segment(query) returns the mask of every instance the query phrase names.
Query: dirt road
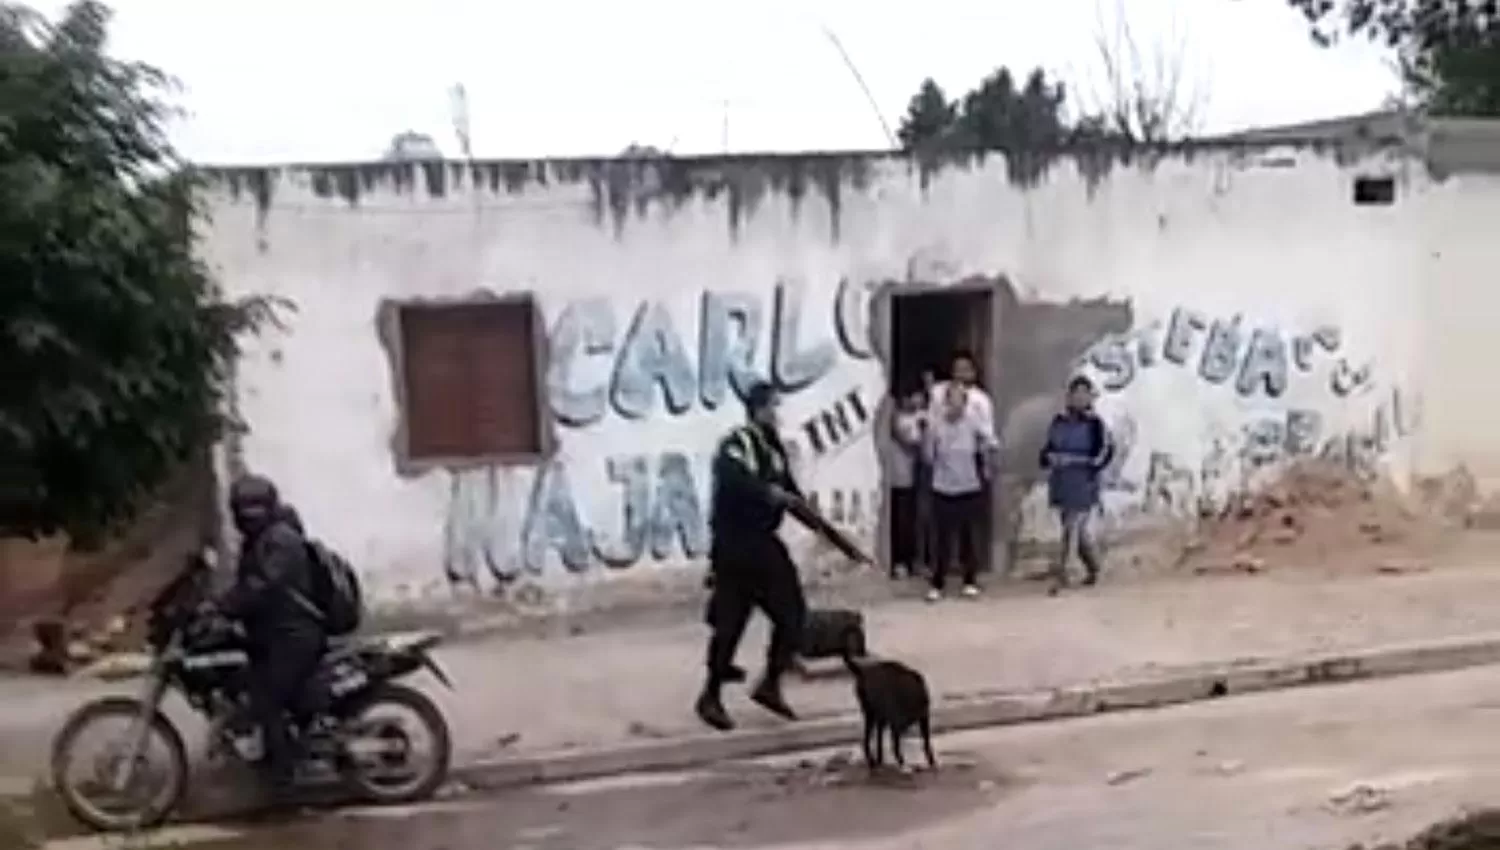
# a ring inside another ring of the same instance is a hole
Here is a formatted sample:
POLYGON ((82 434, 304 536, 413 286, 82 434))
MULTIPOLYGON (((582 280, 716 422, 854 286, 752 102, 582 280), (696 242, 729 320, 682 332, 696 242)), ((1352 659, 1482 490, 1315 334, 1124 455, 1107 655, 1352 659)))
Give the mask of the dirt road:
POLYGON ((1355 842, 1404 837, 1467 806, 1493 804, 1500 794, 1500 668, 1230 699, 1183 708, 947 736, 939 739, 940 772, 872 781, 844 752, 787 757, 679 774, 623 777, 394 810, 346 810, 280 828, 233 827, 217 850, 263 850, 291 846, 372 850, 593 850, 779 847, 785 850, 895 850, 909 848, 1053 850, 1108 846, 1114 850, 1292 850, 1347 847, 1355 842))
MULTIPOLYGON (((1078 685, 1097 679, 1147 673, 1166 667, 1269 657, 1488 633, 1500 627, 1500 617, 1479 601, 1500 594, 1500 571, 1494 568, 1500 540, 1491 534, 1443 558, 1432 558, 1428 571, 1393 575, 1368 567, 1361 573, 1289 566, 1264 575, 1146 580, 1111 575, 1099 588, 1050 600, 1028 583, 1005 587, 977 602, 955 600, 933 607, 911 598, 896 598, 867 611, 874 650, 909 660, 925 672, 941 699, 1078 685)), ((689 709, 701 675, 704 629, 695 616, 674 624, 547 638, 500 637, 446 646, 438 654, 460 687, 456 693, 436 692, 455 729, 459 761, 616 746, 636 740, 668 738, 702 731, 689 709)), ((106 688, 79 681, 0 680, 0 780, 27 787, 45 764, 46 744, 61 718, 88 695, 109 690, 134 691, 135 683, 106 688)), ((824 716, 851 708, 847 685, 841 681, 795 683, 789 696, 806 717, 824 716)), ((765 642, 764 623, 757 617, 741 653, 742 664, 756 669, 765 642)), ((735 692, 730 707, 746 728, 775 725, 735 692)), ((178 711, 193 739, 197 727, 178 711)), ((919 588, 905 585, 900 595, 915 596, 919 588)))

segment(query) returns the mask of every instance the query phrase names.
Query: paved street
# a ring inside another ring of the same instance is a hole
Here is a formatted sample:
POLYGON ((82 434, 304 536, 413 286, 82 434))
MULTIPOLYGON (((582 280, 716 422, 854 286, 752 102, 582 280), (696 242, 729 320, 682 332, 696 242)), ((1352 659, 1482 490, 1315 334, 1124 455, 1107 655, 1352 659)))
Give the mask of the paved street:
MULTIPOLYGON (((1492 534, 1428 562, 1429 571, 1395 575, 1289 567, 1254 576, 1127 580, 1075 595, 1047 598, 1031 585, 1015 585, 978 602, 951 601, 934 608, 907 598, 870 609, 870 633, 874 650, 908 660, 926 672, 936 693, 948 699, 985 692, 1049 688, 1177 665, 1265 657, 1484 633, 1500 630, 1500 614, 1475 600, 1500 598, 1500 573, 1486 561, 1496 551, 1492 534)), ((459 761, 596 747, 700 731, 689 710, 701 667, 704 628, 692 617, 675 626, 602 631, 550 639, 501 636, 446 646, 441 654, 460 691, 439 695, 454 727, 459 761)), ((16 680, 0 684, 0 763, 11 784, 25 784, 42 769, 49 735, 66 712, 101 686, 72 681, 16 680)), ((845 680, 794 683, 789 696, 807 717, 846 711, 853 707, 845 680)), ((736 692, 729 706, 745 727, 775 723, 736 692)), ((741 663, 758 668, 765 627, 758 619, 741 652, 741 663)))
POLYGON ((404 810, 353 810, 322 815, 282 830, 231 828, 217 850, 270 850, 277 847, 359 847, 363 850, 596 850, 778 847, 782 850, 893 850, 904 848, 1051 850, 1193 848, 1197 850, 1345 850, 1351 843, 1405 837, 1428 823, 1500 798, 1500 669, 1485 669, 1246 697, 1180 708, 945 736, 938 741, 944 767, 937 774, 873 781, 842 752, 777 758, 690 773, 627 777, 457 800, 404 810))

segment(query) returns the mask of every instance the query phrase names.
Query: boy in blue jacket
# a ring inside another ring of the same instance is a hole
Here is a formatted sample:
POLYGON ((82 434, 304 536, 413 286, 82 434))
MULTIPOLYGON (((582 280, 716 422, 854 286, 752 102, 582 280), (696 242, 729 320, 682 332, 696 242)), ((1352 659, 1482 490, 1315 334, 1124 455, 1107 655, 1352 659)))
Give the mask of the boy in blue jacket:
POLYGON ((1040 465, 1049 472, 1049 503, 1058 513, 1062 528, 1060 553, 1053 567, 1053 584, 1049 592, 1055 594, 1068 585, 1068 560, 1075 547, 1086 571, 1085 586, 1097 583, 1101 565, 1089 521, 1100 502, 1100 479, 1113 457, 1113 442, 1103 420, 1093 410, 1094 386, 1086 376, 1076 376, 1068 383, 1066 408, 1052 420, 1040 457, 1040 465))

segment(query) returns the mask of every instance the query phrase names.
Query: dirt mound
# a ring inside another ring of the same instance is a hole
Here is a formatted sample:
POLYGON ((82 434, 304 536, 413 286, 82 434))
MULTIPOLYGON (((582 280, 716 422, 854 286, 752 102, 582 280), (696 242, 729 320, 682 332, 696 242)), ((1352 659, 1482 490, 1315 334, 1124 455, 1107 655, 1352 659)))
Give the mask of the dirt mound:
POLYGON ((37 542, 0 540, 0 668, 32 667, 38 672, 62 672, 71 664, 139 644, 146 602, 178 572, 187 553, 195 551, 215 528, 213 477, 205 457, 201 463, 185 465, 130 528, 94 552, 69 551, 65 540, 57 537, 37 542))
POLYGON ((1366 565, 1397 571, 1396 562, 1379 561, 1371 550, 1392 551, 1407 544, 1420 542, 1436 530, 1436 522, 1423 513, 1410 509, 1397 491, 1385 482, 1367 481, 1342 465, 1325 461, 1306 461, 1291 465, 1269 485, 1231 500, 1218 515, 1205 518, 1184 551, 1180 565, 1195 572, 1259 572, 1271 564, 1299 564, 1323 565, 1354 552, 1373 554, 1377 561, 1366 565))
POLYGON ((1348 850, 1500 850, 1500 810, 1485 810, 1438 823, 1425 830, 1404 844, 1389 843, 1367 848, 1363 845, 1355 845, 1348 850))

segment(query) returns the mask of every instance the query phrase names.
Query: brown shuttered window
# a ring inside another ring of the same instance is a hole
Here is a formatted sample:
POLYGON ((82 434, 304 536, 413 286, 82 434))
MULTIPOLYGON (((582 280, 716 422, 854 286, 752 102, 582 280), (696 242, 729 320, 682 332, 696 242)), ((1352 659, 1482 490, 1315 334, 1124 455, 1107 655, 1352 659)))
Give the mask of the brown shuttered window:
POLYGON ((424 304, 404 305, 399 311, 402 346, 405 414, 408 458, 413 461, 498 459, 535 457, 543 451, 537 388, 534 302, 529 299, 437 305, 424 304))

